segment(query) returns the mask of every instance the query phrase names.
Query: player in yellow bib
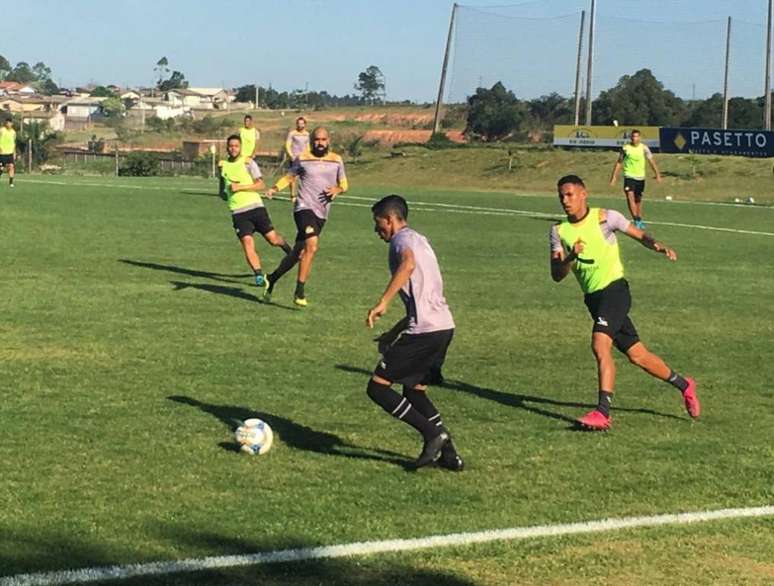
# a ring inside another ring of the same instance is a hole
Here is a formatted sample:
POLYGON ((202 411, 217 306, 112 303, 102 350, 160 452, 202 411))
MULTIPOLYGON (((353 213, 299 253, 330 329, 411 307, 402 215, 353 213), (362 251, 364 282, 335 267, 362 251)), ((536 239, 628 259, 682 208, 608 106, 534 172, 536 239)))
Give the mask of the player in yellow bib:
POLYGON ((641 135, 639 130, 633 129, 630 135, 630 142, 622 147, 613 169, 610 182, 611 186, 615 185, 619 171, 623 168, 624 184, 624 191, 631 216, 636 228, 645 229, 645 224, 642 219, 642 198, 645 190, 646 168, 646 163, 652 168, 656 181, 660 183, 662 179, 658 167, 648 146, 641 142, 641 135))
POLYGON ((9 183, 10 187, 14 188, 15 166, 16 138, 16 133, 13 127, 13 121, 8 117, 4 122, 3 126, 0 130, 0 175, 7 169, 9 177, 9 183))
POLYGON ((239 134, 241 141, 241 146, 240 157, 252 159, 257 155, 257 145, 260 138, 260 133, 254 126, 252 115, 245 115, 243 125, 239 130, 239 134))
POLYGON ((228 159, 220 161, 221 176, 225 186, 222 196, 228 203, 234 229, 242 247, 247 263, 254 272, 256 285, 265 291, 268 281, 262 271, 260 259, 255 249, 253 234, 258 231, 270 245, 282 248, 287 255, 292 251, 284 239, 274 228, 258 191, 265 189, 260 170, 255 162, 240 155, 242 147, 240 137, 236 134, 228 137, 227 142, 228 159))
POLYGON ((594 430, 607 430, 611 424, 610 408, 614 388, 616 369, 612 354, 613 346, 626 355, 631 362, 658 379, 668 382, 681 392, 687 412, 693 418, 699 417, 700 405, 696 392, 696 381, 691 378, 685 378, 671 369, 661 358, 648 350, 640 340, 634 325, 629 316, 631 298, 620 255, 616 232, 620 232, 638 241, 645 247, 665 255, 669 260, 676 261, 677 257, 675 251, 654 239, 648 234, 636 227, 617 211, 589 207, 584 183, 579 176, 567 175, 558 181, 559 198, 567 218, 551 228, 550 268, 553 281, 560 282, 572 271, 577 279, 584 294, 584 301, 594 321, 592 332, 592 348, 598 367, 598 407, 577 420, 582 427, 594 430))

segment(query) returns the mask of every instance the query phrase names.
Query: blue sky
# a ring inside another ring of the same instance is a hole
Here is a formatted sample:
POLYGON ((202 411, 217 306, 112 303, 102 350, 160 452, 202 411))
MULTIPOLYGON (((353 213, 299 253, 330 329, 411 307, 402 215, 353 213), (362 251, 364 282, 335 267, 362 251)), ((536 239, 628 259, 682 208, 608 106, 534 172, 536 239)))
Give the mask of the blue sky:
MULTIPOLYGON (((6 13, 0 37, 0 53, 13 63, 43 61, 52 68, 54 80, 66 86, 89 83, 149 86, 154 80, 153 66, 162 55, 168 58, 171 68, 181 70, 193 86, 237 86, 254 82, 289 90, 307 87, 339 94, 350 93, 358 73, 373 63, 385 73, 389 99, 434 100, 452 3, 444 0, 262 0, 255 2, 180 0, 68 0, 28 0, 6 13)), ((619 76, 649 65, 666 86, 684 97, 703 97, 721 89, 724 18, 730 14, 738 23, 733 48, 732 95, 761 95, 763 91, 763 39, 767 0, 598 0, 598 37, 594 92, 614 84, 619 76)), ((519 96, 532 97, 555 90, 568 96, 572 90, 578 17, 580 10, 589 8, 590 0, 544 0, 514 3, 518 7, 490 7, 505 1, 466 0, 459 22, 460 38, 449 91, 462 95, 479 82, 489 85, 503 77, 519 96), (487 46, 499 38, 500 46, 487 46)))

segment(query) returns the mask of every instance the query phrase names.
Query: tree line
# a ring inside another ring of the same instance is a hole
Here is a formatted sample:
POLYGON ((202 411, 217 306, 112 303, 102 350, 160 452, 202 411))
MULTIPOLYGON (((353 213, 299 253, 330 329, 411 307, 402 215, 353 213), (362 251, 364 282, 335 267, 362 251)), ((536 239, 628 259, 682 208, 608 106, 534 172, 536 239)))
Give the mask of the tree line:
MULTIPOLYGON (((642 69, 631 75, 624 75, 615 86, 602 92, 592 103, 592 125, 613 125, 614 121, 621 126, 681 126, 719 128, 722 124, 723 97, 719 92, 704 100, 683 100, 662 85, 649 69, 642 69)), ((465 104, 451 106, 444 125, 452 126, 463 120, 467 136, 485 141, 538 139, 551 131, 555 124, 574 124, 574 100, 554 93, 530 100, 522 100, 498 81, 490 88, 478 88, 465 104)), ((763 127, 764 97, 752 98, 735 97, 729 100, 728 128, 758 129, 763 127)), ((581 100, 581 123, 586 106, 581 100)))

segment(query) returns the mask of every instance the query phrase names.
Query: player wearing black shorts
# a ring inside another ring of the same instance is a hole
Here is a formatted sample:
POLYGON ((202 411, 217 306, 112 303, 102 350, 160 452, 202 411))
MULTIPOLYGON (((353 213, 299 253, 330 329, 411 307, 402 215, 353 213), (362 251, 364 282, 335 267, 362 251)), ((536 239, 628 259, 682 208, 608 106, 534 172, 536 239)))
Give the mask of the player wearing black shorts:
POLYGON ((260 169, 253 160, 240 155, 241 141, 239 135, 230 135, 227 140, 228 159, 220 162, 220 169, 224 187, 222 197, 227 200, 232 214, 233 227, 243 249, 246 261, 254 273, 256 285, 265 291, 268 282, 262 270, 260 259, 255 249, 253 234, 259 232, 270 245, 282 248, 287 255, 291 249, 284 239, 274 228, 268 213, 258 192, 265 187, 261 177, 260 169))
POLYGON ((681 392, 687 412, 693 419, 700 416, 700 404, 696 392, 696 381, 691 378, 685 378, 671 369, 660 357, 649 351, 641 341, 629 315, 631 300, 628 283, 625 279, 616 233, 620 232, 638 241, 644 246, 666 256, 669 260, 676 261, 677 257, 675 251, 654 239, 648 234, 633 225, 618 211, 588 207, 586 190, 583 181, 575 175, 567 175, 558 181, 559 200, 568 218, 552 227, 550 235, 551 246, 550 259, 551 276, 557 283, 573 271, 584 293, 584 301, 593 319, 592 348, 598 366, 598 403, 596 408, 577 420, 582 427, 595 430, 607 430, 611 425, 610 409, 615 381, 616 370, 612 355, 613 346, 626 355, 629 360, 652 376, 668 382, 681 392))
POLYGON ((312 264, 318 249, 320 234, 327 220, 331 205, 335 198, 349 188, 342 158, 330 150, 330 137, 326 128, 318 127, 311 134, 311 149, 300 152, 291 163, 288 173, 284 176, 266 193, 270 197, 276 192, 295 184, 298 193, 293 205, 295 222, 297 227, 296 241, 291 253, 286 256, 272 273, 268 275, 269 285, 264 295, 264 301, 270 301, 276 282, 297 264, 299 265, 294 300, 295 305, 299 307, 307 307, 308 303, 305 287, 311 272, 312 264))
POLYGON ((641 142, 641 134, 639 130, 632 129, 630 135, 630 141, 622 147, 613 169, 610 181, 611 186, 615 184, 619 171, 623 168, 624 184, 624 192, 632 219, 636 227, 641 230, 645 228, 645 224, 642 218, 642 200, 645 190, 646 163, 652 168, 657 183, 662 181, 661 175, 652 153, 647 145, 641 142))
POLYGON ((367 386, 367 395, 389 414, 416 429, 423 437, 424 445, 414 467, 419 468, 437 461, 444 467, 461 471, 464 466, 437 409, 427 395, 432 366, 443 362, 454 334, 455 323, 443 294, 443 282, 436 256, 427 239, 407 225, 408 207, 405 199, 397 195, 390 195, 377 202, 372 208, 376 234, 389 245, 389 268, 392 276, 379 302, 368 311, 366 325, 371 328, 386 311, 392 299, 399 294, 405 305, 407 315, 388 332, 378 338, 382 355, 367 386), (403 385, 403 395, 399 394, 390 387, 396 383, 403 385))
POLYGON ((12 119, 8 118, 4 121, 3 127, 0 128, 0 175, 7 170, 9 177, 9 183, 10 187, 14 187, 15 168, 16 133, 13 127, 13 123, 12 119))

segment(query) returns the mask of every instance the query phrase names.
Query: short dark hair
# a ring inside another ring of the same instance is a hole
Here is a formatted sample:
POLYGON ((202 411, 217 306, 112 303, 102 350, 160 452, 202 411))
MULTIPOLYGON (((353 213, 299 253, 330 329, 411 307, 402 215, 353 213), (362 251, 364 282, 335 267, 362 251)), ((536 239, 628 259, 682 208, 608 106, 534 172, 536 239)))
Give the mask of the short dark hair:
POLYGON ((630 135, 637 134, 641 134, 640 130, 635 128, 631 130, 630 135))
POLYGON ((244 116, 244 120, 248 120, 248 119, 252 120, 253 119, 251 115, 248 114, 244 116))
POLYGON ((301 121, 299 120, 304 120, 302 121, 306 122, 306 120, 304 116, 299 116, 298 118, 297 116, 296 122, 301 121))
POLYGON ((585 185, 583 181, 578 175, 571 174, 561 177, 558 181, 556 187, 560 189, 563 185, 568 184, 578 185, 579 186, 585 188, 585 185))
POLYGON ((238 140, 241 144, 241 139, 240 135, 236 134, 231 134, 233 135, 228 136, 227 141, 226 139, 227 144, 232 140, 238 140))
POLYGON ((392 194, 384 197, 372 206, 371 210, 375 217, 385 218, 391 215, 395 215, 400 220, 407 220, 408 214, 408 205, 406 201, 402 196, 396 194, 392 194))

